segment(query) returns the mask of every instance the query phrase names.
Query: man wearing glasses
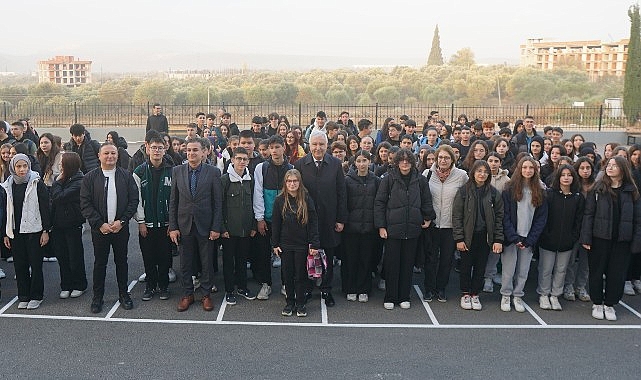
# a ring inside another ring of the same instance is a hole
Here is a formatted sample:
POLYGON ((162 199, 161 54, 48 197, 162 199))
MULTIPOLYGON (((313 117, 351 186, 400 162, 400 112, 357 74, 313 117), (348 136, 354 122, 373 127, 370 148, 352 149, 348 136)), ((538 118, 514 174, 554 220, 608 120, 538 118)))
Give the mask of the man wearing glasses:
POLYGON ((146 127, 146 132, 152 129, 161 132, 168 133, 169 129, 168 125, 168 121, 165 115, 162 114, 162 106, 158 103, 154 103, 152 110, 152 115, 148 116, 146 127))
POLYGON ((139 191, 139 201, 136 213, 134 217, 138 224, 140 249, 142 253, 146 276, 146 288, 142 297, 142 301, 148 301, 152 299, 158 288, 160 300, 170 299, 168 291, 171 241, 168 236, 169 216, 168 204, 170 199, 172 172, 173 163, 165 158, 165 146, 162 136, 152 136, 146 144, 149 153, 147 161, 137 167, 132 174, 139 191))

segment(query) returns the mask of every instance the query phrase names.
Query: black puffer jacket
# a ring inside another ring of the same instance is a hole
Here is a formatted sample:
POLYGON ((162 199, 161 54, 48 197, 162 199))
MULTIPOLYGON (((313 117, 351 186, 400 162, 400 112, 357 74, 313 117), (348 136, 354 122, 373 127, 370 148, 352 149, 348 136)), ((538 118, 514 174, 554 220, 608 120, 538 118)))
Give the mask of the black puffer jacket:
POLYGON ((83 175, 79 170, 75 175, 63 181, 54 181, 51 187, 50 196, 52 204, 52 220, 54 229, 61 229, 78 227, 84 223, 85 219, 82 215, 80 208, 80 191, 83 175))
POLYGON ((539 246, 546 250, 556 252, 562 252, 571 250, 576 242, 579 238, 583 216, 585 200, 582 194, 578 193, 574 193, 567 195, 549 188, 546 192, 548 211, 547 221, 539 240, 539 246))
POLYGON ((85 134, 84 141, 79 147, 72 138, 68 143, 64 144, 64 150, 76 152, 81 157, 81 171, 85 174, 101 165, 100 164, 98 157, 100 149, 100 144, 96 140, 92 140, 88 130, 85 134))
POLYGON ((381 179, 375 176, 372 172, 368 172, 367 176, 363 177, 359 177, 356 171, 350 170, 345 179, 346 184, 347 200, 348 216, 345 228, 346 233, 353 233, 362 234, 375 232, 374 219, 374 203, 381 179))
MULTIPOLYGON (((592 190, 587 195, 580 239, 581 244, 591 245, 594 237, 606 240, 611 240, 614 226, 612 224, 613 212, 612 208, 614 202, 611 196, 608 192, 599 192, 592 190)), ((623 185, 620 193, 621 199, 620 222, 618 228, 618 242, 631 242, 631 252, 636 253, 641 252, 641 199, 633 200, 634 184, 628 183, 623 185)))
POLYGON ((387 229, 388 238, 397 239, 409 239, 418 238, 421 233, 421 226, 424 220, 433 221, 436 217, 432 204, 432 199, 427 178, 419 174, 415 168, 410 173, 409 186, 407 186, 402 178, 398 168, 391 168, 388 175, 383 178, 375 199, 375 227, 387 229))

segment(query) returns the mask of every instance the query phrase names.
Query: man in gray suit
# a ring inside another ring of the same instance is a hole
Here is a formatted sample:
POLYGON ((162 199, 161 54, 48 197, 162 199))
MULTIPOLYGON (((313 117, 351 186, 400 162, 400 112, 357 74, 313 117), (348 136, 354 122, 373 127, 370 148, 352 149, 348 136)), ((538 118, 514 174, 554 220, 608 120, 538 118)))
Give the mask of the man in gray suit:
POLYGON ((205 146, 205 142, 199 138, 188 141, 187 148, 187 163, 174 167, 172 174, 172 185, 169 208, 169 232, 171 240, 179 246, 181 279, 184 293, 177 307, 178 311, 186 311, 194 301, 194 287, 192 281, 193 260, 200 260, 202 267, 200 282, 203 295, 201 299, 204 310, 211 311, 214 307, 210 295, 212 287, 213 271, 213 258, 214 240, 219 237, 222 225, 222 195, 221 174, 219 169, 213 166, 202 163, 205 146))

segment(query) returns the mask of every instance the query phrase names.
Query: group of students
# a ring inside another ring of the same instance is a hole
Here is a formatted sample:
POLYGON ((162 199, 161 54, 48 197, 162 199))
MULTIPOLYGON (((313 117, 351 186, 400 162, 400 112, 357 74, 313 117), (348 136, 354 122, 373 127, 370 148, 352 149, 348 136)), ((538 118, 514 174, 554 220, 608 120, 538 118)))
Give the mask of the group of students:
MULTIPOLYGON (((333 126, 322 110, 305 132, 299 127, 274 128, 266 139, 261 125, 226 138, 224 149, 210 139, 192 135, 174 152, 171 138, 152 130, 128 165, 137 189, 135 200, 136 210, 119 221, 121 225, 133 217, 137 222, 147 281, 143 299, 169 299, 168 285, 172 242, 179 247, 183 293, 177 310, 186 311, 194 301, 194 291, 203 290, 203 309, 213 310, 209 293, 216 290, 212 278, 218 247, 222 245, 226 303, 235 305, 238 297, 267 300, 271 293, 271 254, 282 259, 281 276, 286 305, 281 314, 307 316, 306 303, 312 296, 313 283, 308 279, 308 258, 326 254, 327 262, 319 288, 327 306, 333 306, 332 283, 334 257, 341 260, 342 291, 348 301, 368 302, 372 287, 372 275, 380 273, 379 288, 385 291, 384 309, 410 308, 410 290, 416 266, 424 272, 423 300, 447 302, 446 290, 455 256, 460 256, 460 306, 467 310, 481 310, 480 292, 492 292, 494 283, 501 283, 501 310, 524 312, 524 289, 533 256, 537 253, 539 306, 543 309, 562 310, 559 299, 593 301, 593 318, 616 320, 615 308, 625 289, 641 292, 639 253, 641 249, 641 206, 636 181, 641 150, 630 148, 631 162, 622 156, 624 149, 605 149, 603 159, 592 149, 570 158, 552 146, 549 154, 540 154, 545 145, 536 134, 532 117, 526 116, 523 130, 508 139, 497 135, 472 136, 470 127, 462 123, 462 143, 445 138, 437 119, 427 121, 423 135, 412 136, 416 122, 404 119, 405 135, 373 139, 370 120, 362 119, 356 125, 343 115, 333 126), (261 287, 256 296, 247 286, 247 261, 261 287), (499 280, 496 266, 500 259, 502 271, 499 280)), ((79 198, 84 163, 76 153, 61 153, 61 174, 32 172, 29 156, 17 153, 8 163, 9 174, 4 183, 5 245, 13 249, 21 308, 37 308, 42 300, 42 246, 47 246, 49 235, 67 245, 54 251, 61 264, 61 298, 80 296, 87 288, 81 238, 82 224, 89 214, 81 210, 79 198), (51 190, 38 178, 52 177, 51 190), (72 202, 61 207, 56 202, 72 202)), ((101 290, 94 287, 93 312, 101 311, 104 276, 101 290)), ((127 292, 119 289, 121 305, 134 306, 127 292)), ((102 230, 103 223, 94 223, 91 228, 108 235, 113 227, 102 230)), ((102 164, 102 146, 96 154, 102 164)))

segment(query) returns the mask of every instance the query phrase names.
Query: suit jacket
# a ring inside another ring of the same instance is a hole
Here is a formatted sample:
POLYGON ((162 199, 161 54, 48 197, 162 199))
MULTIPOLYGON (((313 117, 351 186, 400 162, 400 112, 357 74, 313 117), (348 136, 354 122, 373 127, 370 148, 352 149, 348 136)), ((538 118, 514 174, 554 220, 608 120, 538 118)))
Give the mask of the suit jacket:
POLYGON ((345 179, 344 174, 340 160, 326 153, 323 158, 321 167, 317 168, 313 157, 310 153, 295 162, 294 167, 300 171, 302 176, 303 182, 315 204, 319 221, 319 231, 321 248, 334 248, 340 244, 340 234, 335 231, 335 223, 345 223, 347 219, 347 209, 345 179))
MULTIPOLYGON (((98 229, 105 223, 107 223, 107 213, 105 187, 105 178, 103 174, 102 169, 99 167, 87 173, 82 180, 80 191, 80 206, 82 214, 88 221, 92 229, 98 229)), ((115 176, 117 199, 116 220, 123 220, 123 228, 128 228, 128 222, 133 216, 137 209, 139 199, 137 186, 131 174, 125 169, 116 166, 115 176)))
POLYGON ((218 168, 207 164, 203 164, 198 179, 195 195, 192 197, 189 184, 189 176, 188 163, 173 167, 172 176, 172 184, 169 208, 169 230, 179 230, 181 234, 189 234, 194 223, 200 236, 208 236, 210 231, 222 232, 222 194, 221 173, 218 168))

